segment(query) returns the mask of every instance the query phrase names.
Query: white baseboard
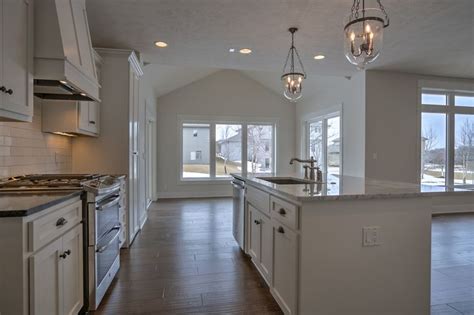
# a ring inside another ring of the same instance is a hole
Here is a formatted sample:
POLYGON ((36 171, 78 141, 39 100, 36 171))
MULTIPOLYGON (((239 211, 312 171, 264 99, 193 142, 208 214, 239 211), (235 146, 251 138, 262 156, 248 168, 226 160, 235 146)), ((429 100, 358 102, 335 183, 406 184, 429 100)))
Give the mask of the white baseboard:
POLYGON ((162 199, 181 198, 203 198, 228 197, 232 197, 232 193, 218 193, 210 191, 211 192, 159 192, 157 193, 158 199, 162 199))

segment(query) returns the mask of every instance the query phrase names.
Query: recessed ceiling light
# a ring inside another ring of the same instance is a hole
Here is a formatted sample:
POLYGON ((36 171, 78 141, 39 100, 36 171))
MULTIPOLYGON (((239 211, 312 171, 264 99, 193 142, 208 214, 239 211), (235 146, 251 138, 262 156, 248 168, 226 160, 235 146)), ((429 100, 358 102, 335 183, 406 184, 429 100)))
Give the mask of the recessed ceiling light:
POLYGON ((314 58, 316 60, 321 60, 325 58, 325 56, 323 55, 315 55, 314 58))
POLYGON ((80 95, 83 96, 87 96, 87 94, 83 92, 81 92, 80 95))
POLYGON ((156 44, 154 45, 160 48, 164 48, 168 46, 169 45, 165 42, 161 41, 157 41, 153 44, 156 44))
POLYGON ((238 51, 242 54, 248 54, 252 53, 252 50, 248 48, 243 48, 238 51))
POLYGON ((235 51, 235 49, 234 48, 230 48, 229 51, 229 52, 234 53, 235 51))

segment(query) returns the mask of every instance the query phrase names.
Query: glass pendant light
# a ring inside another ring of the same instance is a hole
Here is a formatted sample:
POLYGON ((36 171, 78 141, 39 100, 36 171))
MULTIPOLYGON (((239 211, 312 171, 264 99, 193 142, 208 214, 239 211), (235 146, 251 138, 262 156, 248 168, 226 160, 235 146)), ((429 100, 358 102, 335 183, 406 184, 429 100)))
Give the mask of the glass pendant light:
POLYGON ((355 65, 360 69, 364 69, 365 65, 375 61, 380 54, 383 44, 383 29, 389 26, 389 18, 380 0, 376 0, 380 8, 365 8, 365 0, 362 0, 362 8, 361 5, 361 0, 354 0, 352 5, 351 12, 344 21, 344 45, 345 55, 349 62, 355 65))
POLYGON ((288 53, 283 70, 283 74, 281 78, 284 90, 284 96, 291 101, 294 102, 301 98, 302 94, 302 86, 303 81, 306 77, 305 71, 299 55, 294 45, 294 35, 297 30, 299 30, 295 27, 288 29, 291 34, 291 46, 288 53), (297 62, 295 65, 295 57, 297 62))

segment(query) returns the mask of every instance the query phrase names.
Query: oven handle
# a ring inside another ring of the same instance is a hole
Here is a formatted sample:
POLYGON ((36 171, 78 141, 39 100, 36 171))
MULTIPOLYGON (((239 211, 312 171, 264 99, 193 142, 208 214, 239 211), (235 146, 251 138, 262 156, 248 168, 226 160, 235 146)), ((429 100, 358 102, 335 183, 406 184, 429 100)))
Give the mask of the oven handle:
POLYGON ((114 195, 107 199, 108 200, 112 198, 114 199, 105 202, 100 204, 96 207, 96 210, 101 211, 105 209, 113 206, 119 202, 121 198, 121 196, 117 194, 114 195))
POLYGON ((111 231, 117 230, 117 232, 107 243, 96 250, 96 252, 101 253, 105 251, 117 238, 120 235, 121 225, 119 224, 115 226, 106 234, 113 232, 111 231))

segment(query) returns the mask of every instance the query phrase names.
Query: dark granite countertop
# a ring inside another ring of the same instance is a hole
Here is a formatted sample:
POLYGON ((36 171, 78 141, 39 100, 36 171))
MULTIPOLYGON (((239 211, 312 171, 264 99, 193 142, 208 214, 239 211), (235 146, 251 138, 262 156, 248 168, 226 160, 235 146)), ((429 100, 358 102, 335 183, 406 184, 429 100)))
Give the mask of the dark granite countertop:
POLYGON ((21 217, 30 215, 51 207, 62 202, 74 197, 79 196, 84 192, 80 190, 78 191, 48 192, 38 192, 0 193, 0 217, 21 217))

